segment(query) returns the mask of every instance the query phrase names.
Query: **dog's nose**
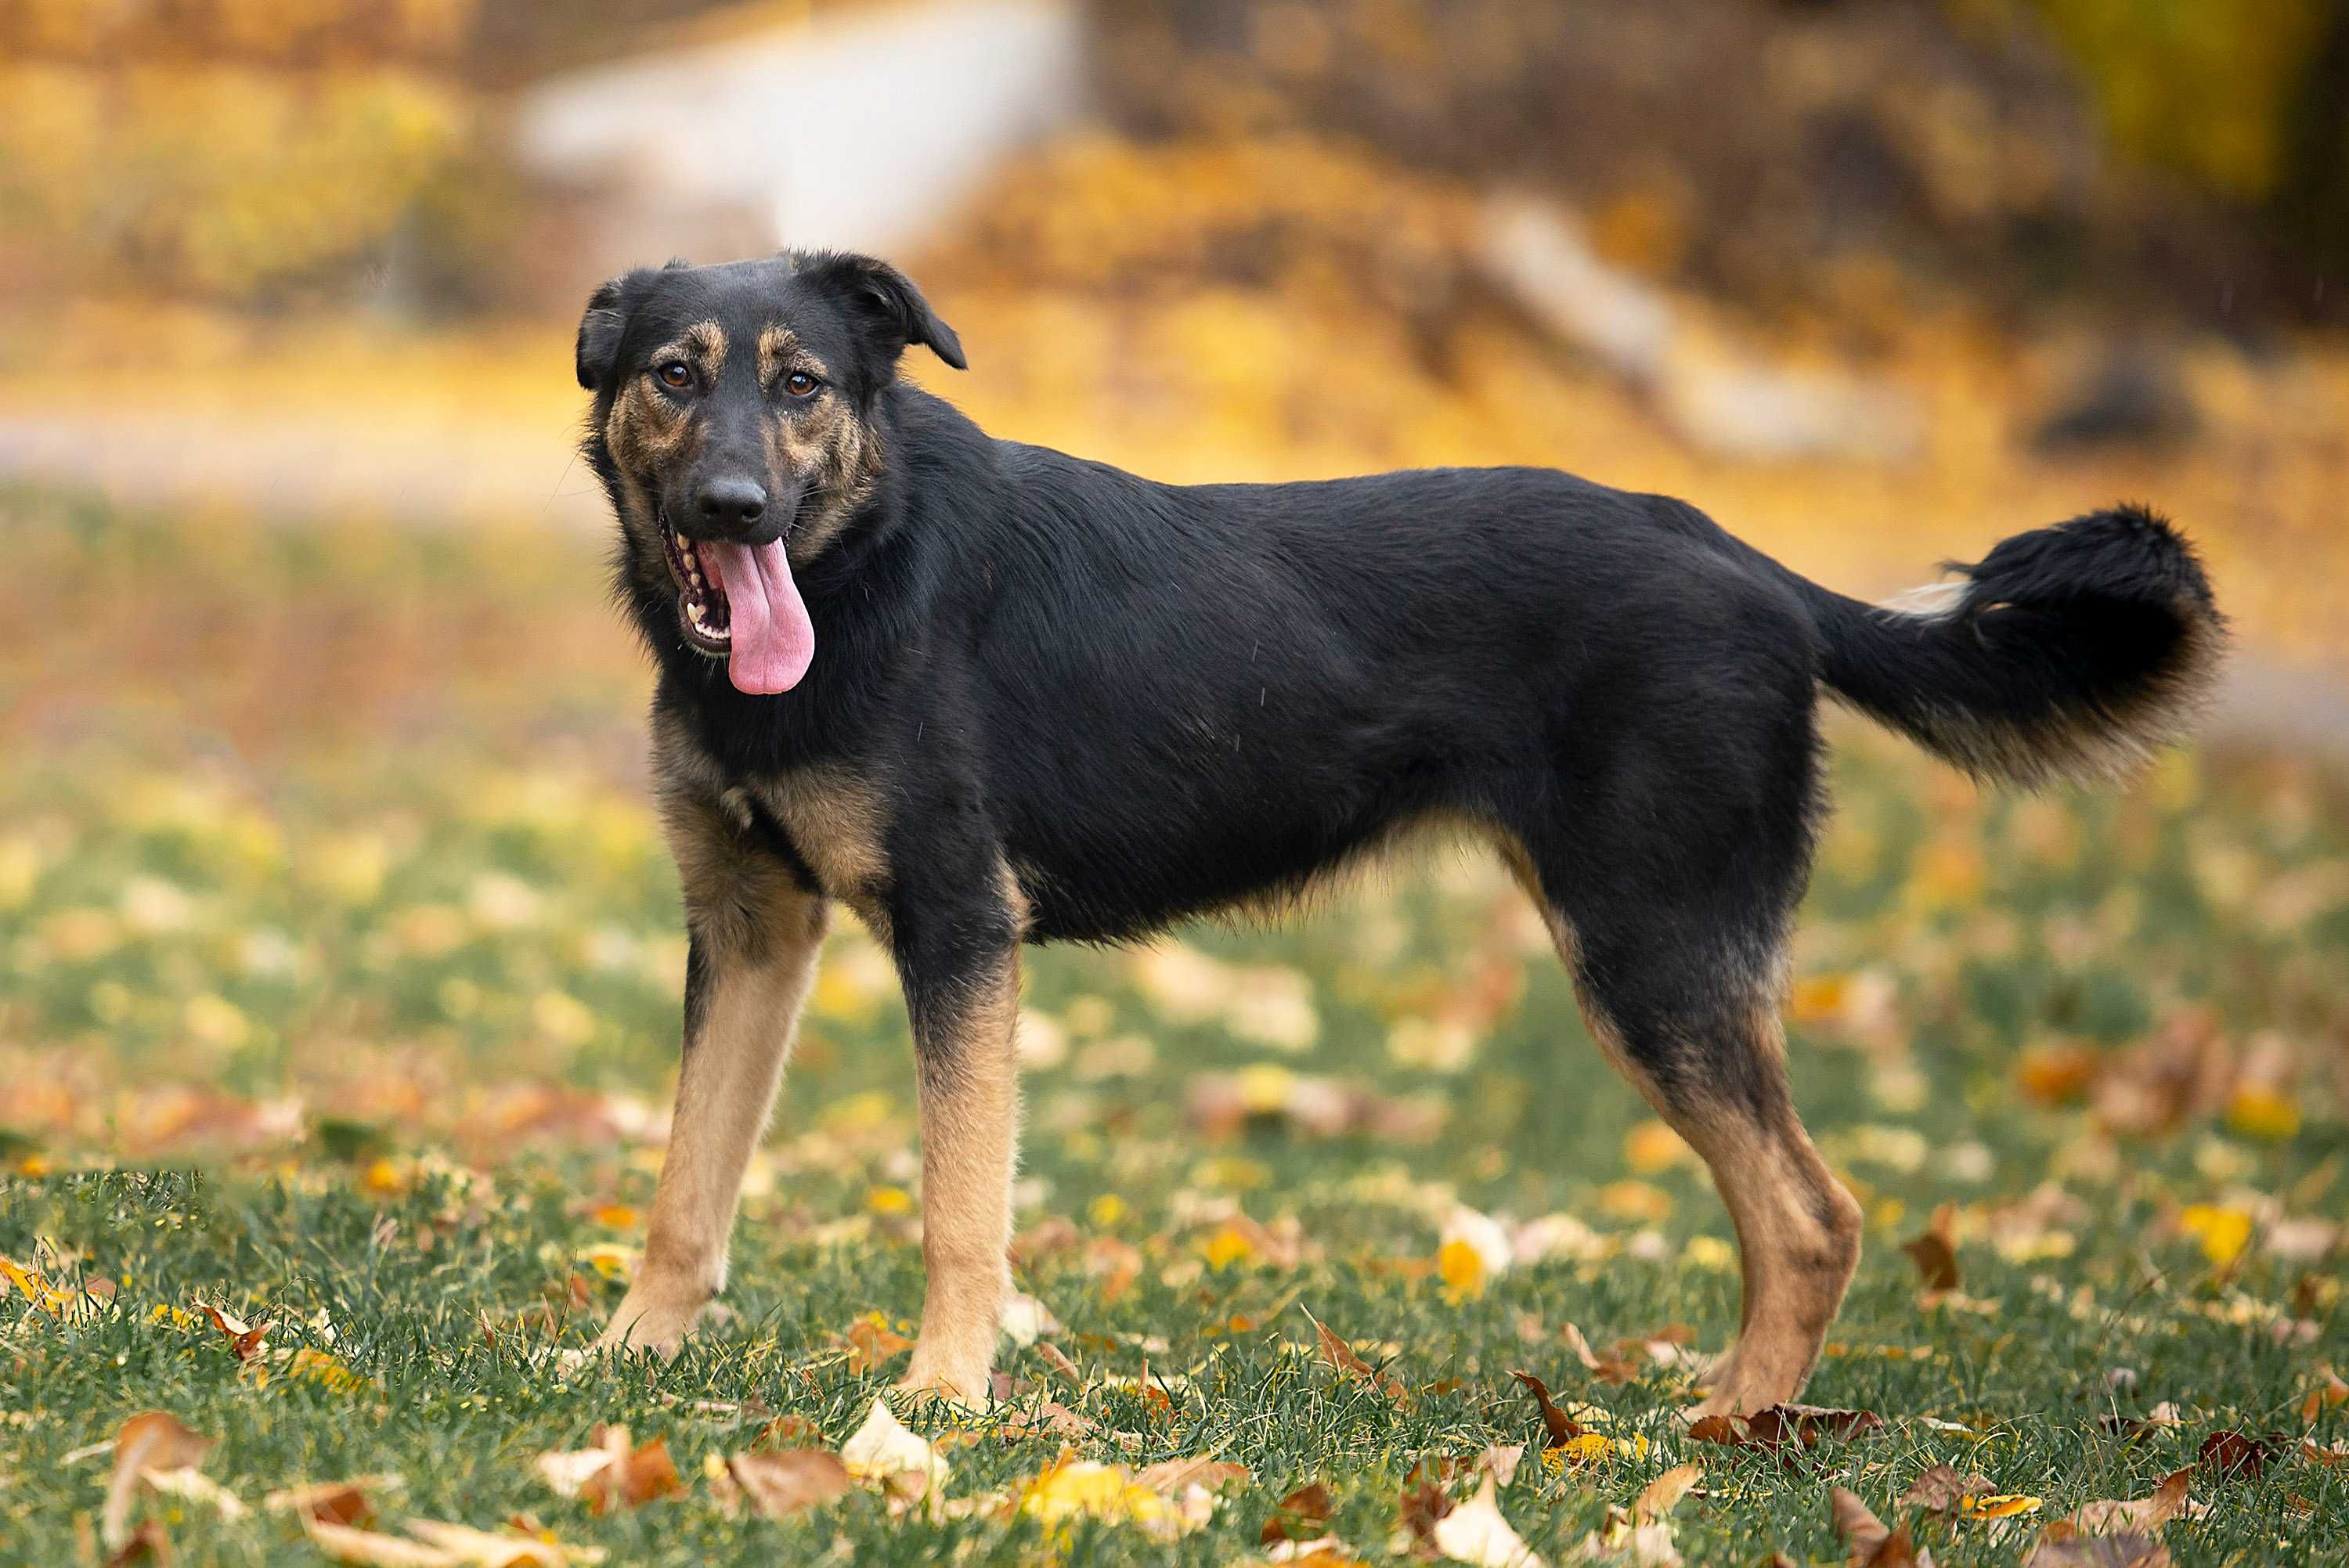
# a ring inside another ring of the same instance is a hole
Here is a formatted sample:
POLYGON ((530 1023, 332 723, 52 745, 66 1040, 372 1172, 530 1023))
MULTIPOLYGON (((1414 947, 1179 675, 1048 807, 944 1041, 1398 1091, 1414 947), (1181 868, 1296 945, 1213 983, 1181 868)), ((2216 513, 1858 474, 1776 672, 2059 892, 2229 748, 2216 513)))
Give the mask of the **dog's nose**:
POLYGON ((709 480, 700 487, 696 497, 697 511, 705 523, 730 528, 746 528, 759 521, 764 511, 768 496, 761 486, 748 478, 726 478, 709 480))

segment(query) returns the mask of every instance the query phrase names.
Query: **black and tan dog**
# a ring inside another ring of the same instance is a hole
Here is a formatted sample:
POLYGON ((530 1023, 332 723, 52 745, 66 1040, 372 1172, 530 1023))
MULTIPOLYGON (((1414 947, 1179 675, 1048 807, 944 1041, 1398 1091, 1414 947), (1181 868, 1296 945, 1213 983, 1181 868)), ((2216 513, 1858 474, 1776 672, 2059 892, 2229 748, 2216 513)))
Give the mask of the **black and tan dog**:
POLYGON ((2117 773, 2178 732, 2214 679, 2224 627, 2190 547, 2151 514, 2115 510, 2008 539, 1953 581, 1885 607, 1848 600, 1774 564, 1682 503, 1537 469, 1439 470, 1294 485, 1174 487, 985 433, 895 373, 909 344, 963 367, 961 345, 905 276, 869 258, 823 253, 632 272, 596 291, 579 330, 576 375, 595 396, 586 449, 619 514, 619 587, 660 667, 652 733, 660 802, 682 878, 690 939, 679 1099, 642 1267, 605 1341, 671 1352, 723 1282, 740 1175, 766 1120, 833 902, 848 905, 895 958, 917 1056, 928 1290, 909 1383, 983 1399, 1006 1281, 1018 1106, 1011 1037, 1023 942, 1120 942, 1214 910, 1279 901, 1422 824, 1488 839, 1545 914, 1601 1048, 1710 1164, 1739 1236, 1744 1290, 1742 1335, 1714 1376, 1710 1409, 1756 1409, 1799 1391, 1856 1264, 1860 1216, 1807 1138, 1787 1093, 1777 1016, 1789 932, 1823 808, 1816 706, 1826 689, 1978 775, 2024 783, 2117 773))

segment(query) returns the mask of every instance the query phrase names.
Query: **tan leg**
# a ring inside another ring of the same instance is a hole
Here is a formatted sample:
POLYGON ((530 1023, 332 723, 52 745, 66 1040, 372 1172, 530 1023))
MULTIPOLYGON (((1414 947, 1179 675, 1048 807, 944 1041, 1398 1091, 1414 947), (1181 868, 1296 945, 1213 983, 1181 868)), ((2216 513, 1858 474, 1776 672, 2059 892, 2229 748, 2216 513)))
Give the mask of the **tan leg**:
MULTIPOLYGON (((1783 1027, 1766 1001, 1741 1007, 1691 1006, 1688 1024, 1673 1038, 1628 1041, 1599 1004, 1573 929, 1543 898, 1530 866, 1512 856, 1519 879, 1545 913, 1562 959, 1575 976, 1587 1024, 1604 1052, 1662 1118, 1705 1160, 1738 1235, 1743 1293, 1739 1337, 1713 1367, 1709 1394, 1695 1414, 1746 1414, 1795 1398, 1812 1369, 1857 1263, 1863 1218, 1857 1202, 1833 1176, 1799 1120, 1785 1078, 1783 1027), (1662 1060, 1682 1065, 1674 1084, 1664 1084, 1648 1064, 1662 1060)), ((1771 986, 1747 983, 1737 989, 1765 996, 1771 986)), ((1703 981, 1692 977, 1692 994, 1705 992, 1703 981)))
MULTIPOLYGON (((823 903, 790 886, 780 872, 750 860, 734 862, 721 878, 712 866, 706 840, 690 855, 671 815, 686 878, 692 949, 688 975, 684 1054, 670 1137, 652 1210, 643 1264, 598 1343, 598 1348, 649 1348, 667 1357, 727 1280, 729 1243, 745 1169, 768 1120, 826 926, 823 903)), ((715 831, 715 819, 698 825, 715 831)))
POLYGON ((1008 1253, 1011 1233, 1010 1191, 1017 1157, 1019 1093, 1012 1040, 1018 994, 1017 956, 1008 953, 994 974, 916 1008, 924 1181, 923 1254, 927 1281, 919 1337, 903 1386, 979 1404, 987 1402, 992 1354, 1009 1281, 1008 1253))

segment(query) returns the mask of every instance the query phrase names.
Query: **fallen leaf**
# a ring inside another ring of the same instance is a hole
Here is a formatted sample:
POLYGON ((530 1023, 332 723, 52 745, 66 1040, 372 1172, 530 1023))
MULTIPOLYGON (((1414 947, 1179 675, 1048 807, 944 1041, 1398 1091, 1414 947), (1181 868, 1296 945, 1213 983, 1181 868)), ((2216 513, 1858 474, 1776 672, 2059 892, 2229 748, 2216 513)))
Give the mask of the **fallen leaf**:
POLYGON ((1964 1500, 1987 1494, 1992 1490, 1989 1479, 1971 1472, 1961 1474, 1947 1464, 1936 1464, 1920 1473, 1900 1498, 1899 1507, 1947 1514, 1956 1512, 1964 1500))
POLYGON ((877 1395, 865 1420, 843 1444, 838 1453, 853 1479, 880 1482, 885 1489, 915 1500, 942 1489, 949 1466, 934 1446, 905 1427, 877 1395))
POLYGON ((249 1361, 263 1351, 264 1338, 274 1325, 266 1320, 254 1324, 248 1324, 241 1318, 226 1312, 217 1305, 197 1297, 192 1304, 209 1317, 215 1326, 228 1339, 230 1350, 240 1363, 249 1361))
POLYGON ((1635 1498, 1631 1507, 1631 1516, 1635 1524, 1649 1524, 1663 1518, 1702 1476, 1702 1469, 1693 1464, 1683 1464, 1672 1468, 1648 1483, 1635 1498))
POLYGON ((739 1453, 726 1457, 719 1471, 761 1516, 778 1520, 831 1501, 848 1491, 853 1482, 840 1457, 821 1449, 800 1448, 775 1451, 739 1453))
POLYGON ((2132 1531, 2108 1536, 2042 1537, 2023 1561, 2023 1568, 2169 1568, 2171 1558, 2166 1547, 2147 1532, 2132 1531))
POLYGON ((2185 1508, 2193 1473, 2191 1468, 2178 1470, 2165 1479, 2158 1490, 2144 1498, 2131 1501, 2100 1500, 2084 1504, 2064 1521, 2081 1533, 2097 1534, 2124 1530, 2157 1532, 2185 1508))
POLYGON ((1006 1299, 1000 1315, 1002 1332, 1017 1346, 1024 1348, 1034 1345, 1045 1336, 1062 1332, 1062 1327, 1044 1303, 1030 1295, 1014 1293, 1006 1299))
POLYGON ((1494 1478, 1487 1474, 1473 1497, 1434 1522, 1430 1538, 1436 1550, 1452 1560, 1487 1568, 1543 1568, 1543 1561, 1520 1537, 1499 1511, 1494 1478))
POLYGON ((1901 1250, 1910 1257, 1920 1272, 1921 1289, 1930 1295, 1956 1290, 1961 1281, 1952 1239, 1955 1205, 1944 1202, 1936 1209, 1925 1232, 1903 1244, 1901 1250))
POLYGON ((1528 1371, 1514 1368, 1508 1375, 1526 1387, 1535 1398, 1545 1428, 1545 1448, 1562 1449, 1574 1439, 1585 1434, 1585 1429, 1564 1413, 1555 1403, 1548 1388, 1542 1379, 1528 1371))
POLYGON ((1398 1404, 1407 1402, 1408 1392, 1398 1379, 1364 1361, 1345 1340, 1308 1313, 1316 1328, 1321 1353, 1334 1367, 1346 1376, 1367 1383, 1398 1404))
POLYGON ((1851 1568, 1931 1568, 1930 1554, 1918 1552, 1913 1546, 1906 1524, 1896 1530, 1888 1528, 1857 1494, 1838 1486, 1830 1491, 1831 1522, 1839 1538, 1845 1542, 1851 1568))
POLYGON ((1134 1474, 1135 1483, 1166 1493, 1175 1493, 1195 1485, 1212 1492, 1236 1481, 1245 1481, 1251 1473, 1247 1466, 1206 1456, 1195 1456, 1153 1463, 1134 1474))
POLYGON ((1525 1452, 1525 1444, 1488 1446, 1478 1457, 1477 1469, 1491 1475, 1499 1486, 1506 1488, 1513 1479, 1525 1452))
POLYGON ((1299 1541, 1318 1536, 1324 1531, 1334 1510, 1334 1501, 1325 1483, 1317 1480, 1297 1489, 1284 1497, 1259 1532, 1259 1540, 1268 1544, 1282 1541, 1299 1541))
POLYGON ((1868 1410, 1834 1408, 1789 1403, 1769 1407, 1754 1414, 1746 1422, 1748 1440, 1758 1446, 1771 1447, 1795 1440, 1806 1448, 1815 1447, 1824 1437, 1847 1440, 1858 1433, 1881 1429, 1884 1423, 1878 1415, 1868 1410))
POLYGON ((2279 1446, 2277 1439, 2257 1438, 2239 1431, 2228 1430, 2211 1433, 2199 1449, 2199 1465, 2223 1479, 2258 1480, 2279 1446))
POLYGON ((114 1445, 114 1465, 101 1517, 100 1539, 110 1553, 121 1550, 129 1540, 129 1516, 139 1487, 149 1472, 184 1470, 199 1465, 218 1440, 192 1431, 165 1411, 147 1411, 132 1417, 119 1430, 114 1445))
POLYGON ((2023 1494, 1985 1494, 1961 1498, 1960 1511, 1963 1517, 1974 1520, 2000 1520, 2036 1511, 2043 1506, 2043 1498, 2023 1494))
POLYGON ((147 1521, 131 1532, 126 1541, 105 1560, 105 1568, 128 1568, 129 1563, 151 1563, 161 1565, 171 1563, 171 1551, 168 1535, 158 1522, 147 1521))
POLYGON ((1121 1466, 1077 1460, 1066 1450, 1059 1460, 1028 1484, 1019 1496, 1018 1512, 1052 1525, 1081 1518, 1112 1523, 1131 1522, 1160 1539, 1173 1539, 1206 1522, 1214 1506, 1205 1489, 1191 1484, 1181 1491, 1196 1494, 1201 1506, 1186 1507, 1187 1497, 1174 1496, 1143 1484, 1121 1466))
POLYGON ((364 1568, 458 1568, 461 1561, 452 1553, 423 1542, 373 1532, 309 1517, 303 1518, 305 1532, 315 1545, 334 1561, 364 1568))
POLYGON ((336 1481, 310 1483, 272 1491, 264 1495, 264 1505, 267 1511, 294 1513, 298 1517, 345 1525, 360 1524, 375 1511, 368 1492, 396 1489, 402 1484, 401 1477, 392 1474, 377 1474, 336 1481))
POLYGON ((541 1453, 534 1464, 539 1473, 559 1495, 578 1497, 599 1515, 616 1504, 633 1509, 657 1499, 682 1494, 684 1489, 663 1438, 636 1448, 627 1426, 600 1424, 593 1433, 594 1447, 585 1450, 541 1453))
POLYGON ((896 1357, 912 1349, 916 1341, 891 1330, 881 1314, 874 1311, 854 1321, 843 1337, 849 1346, 845 1365, 851 1375, 862 1376, 884 1367, 896 1357))

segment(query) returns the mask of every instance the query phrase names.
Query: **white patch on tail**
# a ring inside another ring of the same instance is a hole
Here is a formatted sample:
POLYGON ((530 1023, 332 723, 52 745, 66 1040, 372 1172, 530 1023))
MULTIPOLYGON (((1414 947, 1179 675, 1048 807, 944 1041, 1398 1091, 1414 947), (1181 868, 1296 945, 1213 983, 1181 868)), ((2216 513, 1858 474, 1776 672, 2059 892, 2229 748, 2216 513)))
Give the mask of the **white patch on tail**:
POLYGON ((1914 587, 1878 603, 1878 608, 1896 614, 1924 619, 1948 619, 1954 616, 1962 603, 1971 583, 1963 579, 1934 583, 1914 587))

